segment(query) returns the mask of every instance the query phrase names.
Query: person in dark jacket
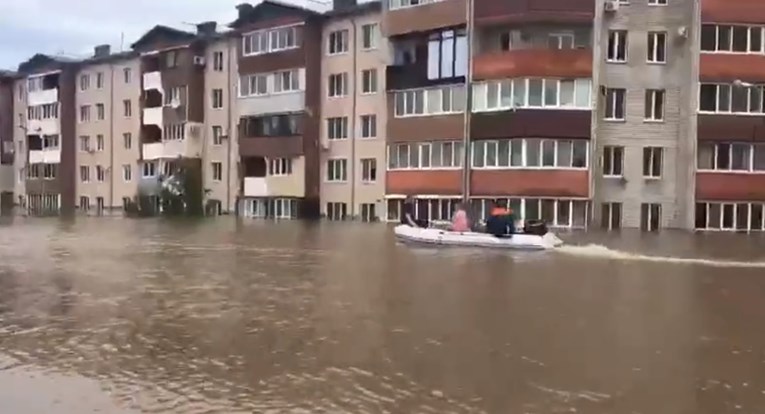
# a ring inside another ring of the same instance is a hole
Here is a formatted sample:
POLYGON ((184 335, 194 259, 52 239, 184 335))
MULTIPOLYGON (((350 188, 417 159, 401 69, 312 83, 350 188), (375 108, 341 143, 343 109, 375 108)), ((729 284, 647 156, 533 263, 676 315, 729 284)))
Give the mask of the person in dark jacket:
POLYGON ((515 230, 515 226, 512 211, 506 208, 506 203, 502 200, 495 203, 495 207, 491 211, 490 216, 486 221, 486 232, 497 237, 511 237, 515 230))
POLYGON ((430 226, 427 220, 416 219, 414 216, 414 211, 415 207, 414 198, 411 196, 407 196, 403 204, 403 208, 400 216, 400 223, 414 227, 426 228, 430 226))

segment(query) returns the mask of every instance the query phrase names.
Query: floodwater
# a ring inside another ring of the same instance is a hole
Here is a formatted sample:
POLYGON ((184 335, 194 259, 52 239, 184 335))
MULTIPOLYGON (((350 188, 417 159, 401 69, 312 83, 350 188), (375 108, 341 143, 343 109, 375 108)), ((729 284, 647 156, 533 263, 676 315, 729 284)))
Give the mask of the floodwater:
POLYGON ((64 221, 20 218, 0 225, 0 414, 149 413, 623 413, 630 414, 765 413, 765 237, 757 235, 663 233, 659 235, 623 234, 562 234, 570 245, 557 252, 515 253, 482 250, 418 248, 396 244, 389 226, 345 223, 257 222, 225 218, 196 222, 107 218, 64 221))

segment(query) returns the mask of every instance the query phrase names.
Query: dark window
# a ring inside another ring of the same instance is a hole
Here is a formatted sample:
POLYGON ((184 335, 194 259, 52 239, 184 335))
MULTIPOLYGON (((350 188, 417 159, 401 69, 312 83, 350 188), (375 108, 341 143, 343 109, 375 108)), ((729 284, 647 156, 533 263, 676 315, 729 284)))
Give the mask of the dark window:
POLYGON ((701 51, 716 51, 717 31, 715 25, 703 25, 701 33, 701 51))
POLYGON ((431 34, 428 43, 428 79, 436 79, 458 77, 466 75, 468 62, 467 49, 467 38, 464 29, 460 30, 447 30, 437 33, 431 34))
POLYGON ((248 137, 267 136, 292 136, 301 134, 299 119, 300 115, 292 114, 285 114, 281 115, 274 115, 268 116, 247 118, 242 120, 244 131, 244 136, 248 137))

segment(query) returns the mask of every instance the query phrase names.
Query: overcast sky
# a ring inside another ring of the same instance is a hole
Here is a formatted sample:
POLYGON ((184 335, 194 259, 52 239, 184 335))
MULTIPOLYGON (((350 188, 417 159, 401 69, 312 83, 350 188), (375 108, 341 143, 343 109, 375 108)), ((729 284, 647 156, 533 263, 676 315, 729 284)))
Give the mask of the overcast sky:
MULTIPOLYGON (((88 57, 95 45, 107 43, 111 44, 114 50, 119 50, 123 33, 125 50, 146 31, 158 23, 181 29, 194 30, 193 26, 185 24, 213 20, 221 24, 231 23, 236 17, 236 6, 245 0, 0 0, 0 69, 15 69, 21 63, 36 53, 61 54, 72 57, 88 57)), ((282 0, 319 10, 326 9, 321 3, 331 4, 331 0, 282 0)), ((260 0, 251 0, 251 4, 257 4, 260 0)))

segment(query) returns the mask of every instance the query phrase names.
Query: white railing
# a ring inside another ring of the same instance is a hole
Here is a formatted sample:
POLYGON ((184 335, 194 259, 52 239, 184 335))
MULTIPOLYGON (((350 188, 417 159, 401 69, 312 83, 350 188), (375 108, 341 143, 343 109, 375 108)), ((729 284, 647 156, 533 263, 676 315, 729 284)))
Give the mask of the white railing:
POLYGON ((28 99, 27 106, 35 106, 54 103, 58 101, 58 88, 52 88, 54 89, 40 90, 28 93, 28 99))
POLYGON ((143 73, 143 91, 152 90, 157 90, 161 92, 163 91, 161 79, 161 74, 159 71, 143 73))
POLYGON ((60 163, 61 153, 60 148, 50 148, 52 149, 34 150, 29 151, 29 164, 37 164, 41 163, 48 164, 56 164, 60 163))
POLYGON ((244 196, 249 197, 261 197, 268 196, 268 185, 266 177, 244 177, 244 196))
POLYGON ((153 108, 143 108, 143 125, 156 125, 161 128, 163 125, 163 107, 157 107, 153 108))
POLYGON ((27 128, 27 132, 31 134, 32 133, 40 135, 58 135, 60 131, 59 124, 59 119, 55 118, 50 119, 34 120, 28 120, 27 128))

